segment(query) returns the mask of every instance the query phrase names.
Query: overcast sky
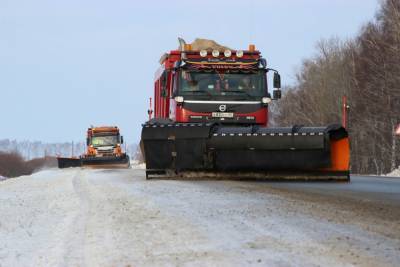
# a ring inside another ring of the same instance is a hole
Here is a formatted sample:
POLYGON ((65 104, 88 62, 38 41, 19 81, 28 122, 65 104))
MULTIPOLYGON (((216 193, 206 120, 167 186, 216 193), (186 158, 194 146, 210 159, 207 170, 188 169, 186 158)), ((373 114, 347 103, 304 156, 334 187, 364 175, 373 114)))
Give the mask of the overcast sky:
POLYGON ((91 125, 119 125, 126 140, 131 143, 140 140, 141 123, 147 119, 148 99, 153 94, 153 78, 161 54, 178 46, 177 37, 181 36, 190 43, 197 37, 210 38, 235 49, 246 49, 249 43, 254 43, 268 61, 269 66, 280 70, 284 84, 292 84, 295 71, 303 59, 315 54, 315 45, 318 40, 335 36, 345 39, 355 36, 364 23, 372 19, 378 7, 378 0, 258 0, 240 1, 224 0, 182 1, 174 0, 120 1, 98 0, 94 1, 70 0, 59 1, 51 0, 0 0, 0 139, 35 140, 51 142, 84 140, 86 128, 91 125))

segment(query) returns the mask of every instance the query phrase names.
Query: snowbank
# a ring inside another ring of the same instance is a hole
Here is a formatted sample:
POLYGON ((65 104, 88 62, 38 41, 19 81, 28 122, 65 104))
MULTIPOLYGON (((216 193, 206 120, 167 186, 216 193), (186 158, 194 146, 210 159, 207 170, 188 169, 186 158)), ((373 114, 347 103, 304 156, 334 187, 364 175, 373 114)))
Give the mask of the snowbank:
POLYGON ((141 163, 137 160, 131 160, 131 168, 134 169, 146 169, 146 167, 145 163, 141 163))
MULTIPOLYGON (((343 191, 327 191, 335 185, 311 189, 316 185, 296 185, 288 183, 275 184, 256 182, 224 181, 191 181, 167 180, 147 181, 142 170, 68 168, 42 171, 20 179, 9 179, 0 183, 0 266, 230 266, 397 266, 400 261, 399 247, 400 239, 397 206, 391 205, 385 207, 368 196, 369 192, 387 192, 361 186, 358 191, 347 186, 358 186, 356 181, 345 185, 343 191), (351 189, 370 201, 352 201, 353 196, 342 199, 338 194, 351 195, 351 189)), ((139 168, 145 165, 132 161, 132 168, 139 168)))
POLYGON ((2 181, 8 179, 8 178, 0 175, 0 181, 2 181))
POLYGON ((387 174, 386 175, 386 176, 395 177, 400 177, 400 167, 391 172, 387 174))

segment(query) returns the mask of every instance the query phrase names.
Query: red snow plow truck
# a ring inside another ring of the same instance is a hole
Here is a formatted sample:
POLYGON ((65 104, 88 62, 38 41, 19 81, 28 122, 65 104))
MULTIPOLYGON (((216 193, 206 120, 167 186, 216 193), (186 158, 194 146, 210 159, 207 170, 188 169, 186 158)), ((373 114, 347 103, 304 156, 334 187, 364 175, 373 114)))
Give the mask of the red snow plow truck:
POLYGON ((281 98, 281 80, 278 71, 268 67, 266 61, 254 45, 249 45, 248 50, 233 50, 209 40, 200 39, 189 45, 180 38, 180 48, 164 55, 160 61, 161 66, 156 73, 154 93, 154 109, 150 108, 149 113, 155 116, 142 125, 141 146, 146 165, 146 175, 147 179, 158 177, 245 178, 321 180, 349 180, 349 162, 350 158, 348 132, 340 125, 316 126, 268 127, 268 108, 271 102, 281 98), (272 72, 273 88, 272 93, 267 84, 267 78, 272 72))

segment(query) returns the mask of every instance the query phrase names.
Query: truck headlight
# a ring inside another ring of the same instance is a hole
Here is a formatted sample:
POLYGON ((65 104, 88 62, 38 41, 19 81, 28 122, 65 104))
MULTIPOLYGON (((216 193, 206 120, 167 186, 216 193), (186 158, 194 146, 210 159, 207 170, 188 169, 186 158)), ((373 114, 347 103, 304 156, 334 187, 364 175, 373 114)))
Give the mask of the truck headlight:
POLYGON ((263 104, 267 104, 271 102, 272 101, 270 97, 263 97, 261 100, 261 101, 263 104))
POLYGON ((228 49, 224 51, 224 56, 226 57, 230 57, 232 54, 231 50, 228 49))
POLYGON ((173 99, 178 103, 183 103, 184 99, 183 96, 177 96, 173 99))

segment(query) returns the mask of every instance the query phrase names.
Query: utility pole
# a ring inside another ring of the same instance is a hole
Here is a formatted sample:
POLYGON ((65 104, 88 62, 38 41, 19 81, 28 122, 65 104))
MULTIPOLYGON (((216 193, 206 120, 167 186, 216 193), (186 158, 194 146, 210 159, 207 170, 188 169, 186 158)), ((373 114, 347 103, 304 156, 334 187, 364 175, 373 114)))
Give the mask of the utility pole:
POLYGON ((153 111, 152 108, 152 99, 150 96, 150 103, 148 112, 149 118, 149 122, 152 118, 153 111))
POLYGON ((394 128, 393 131, 394 131, 392 135, 392 144, 391 149, 392 147, 391 164, 391 171, 395 170, 397 166, 396 165, 396 160, 397 142, 397 138, 399 138, 400 136, 400 124, 396 125, 398 126, 392 127, 394 128))
POLYGON ((345 128, 347 128, 347 124, 348 116, 347 114, 348 110, 350 107, 347 103, 347 97, 344 95, 343 94, 342 101, 342 126, 345 128))
POLYGON ((395 134, 398 136, 400 136, 400 124, 398 124, 395 130, 395 134))

